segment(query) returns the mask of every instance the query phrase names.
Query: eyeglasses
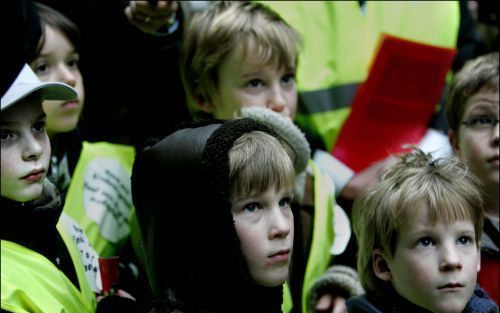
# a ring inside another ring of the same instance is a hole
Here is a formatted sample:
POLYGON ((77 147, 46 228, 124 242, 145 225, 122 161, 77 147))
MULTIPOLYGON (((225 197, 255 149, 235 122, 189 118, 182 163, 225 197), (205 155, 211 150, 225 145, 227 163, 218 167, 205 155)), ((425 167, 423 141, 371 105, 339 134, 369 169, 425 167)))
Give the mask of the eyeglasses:
POLYGON ((479 131, 491 131, 499 122, 499 120, 489 116, 478 116, 476 117, 472 117, 471 119, 464 121, 461 123, 472 130, 479 131))

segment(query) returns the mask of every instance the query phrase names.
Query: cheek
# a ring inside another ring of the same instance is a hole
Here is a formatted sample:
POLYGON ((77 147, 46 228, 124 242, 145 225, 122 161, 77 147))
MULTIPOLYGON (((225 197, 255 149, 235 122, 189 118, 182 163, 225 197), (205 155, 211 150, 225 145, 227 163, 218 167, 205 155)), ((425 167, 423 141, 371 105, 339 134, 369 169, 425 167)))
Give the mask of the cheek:
POLYGON ((469 162, 473 166, 479 162, 481 158, 483 153, 484 145, 487 144, 484 139, 474 136, 470 135, 468 136, 464 134, 461 138, 460 143, 460 156, 469 162))
POLYGON ((80 102, 81 105, 83 105, 85 97, 85 92, 82 77, 81 79, 81 75, 80 77, 77 81, 75 88, 76 89, 78 94, 78 98, 80 102))
POLYGON ((240 224, 236 224, 237 233, 240 241, 243 253, 248 260, 253 260, 258 253, 261 244, 261 240, 259 234, 262 234, 262 230, 251 228, 246 227, 240 224))
POLYGON ((411 281, 418 285, 423 284, 425 285, 430 279, 434 275, 432 271, 431 257, 427 257, 422 255, 413 255, 409 254, 407 255, 399 255, 395 256, 391 263, 392 263, 393 267, 391 269, 393 279, 395 277, 401 282, 405 285, 411 285, 411 281))
POLYGON ((47 100, 43 102, 43 109, 46 114, 49 119, 51 115, 53 115, 57 108, 62 102, 63 101, 55 101, 47 100))
POLYGON ((237 93, 229 91, 224 91, 219 95, 215 96, 213 100, 213 112, 214 117, 221 119, 233 119, 235 112, 237 112, 241 106, 242 101, 237 93))
POLYGON ((296 90, 294 89, 293 91, 287 94, 287 100, 288 108, 290 112, 290 116, 292 119, 292 121, 295 117, 296 110, 297 108, 298 96, 296 90))

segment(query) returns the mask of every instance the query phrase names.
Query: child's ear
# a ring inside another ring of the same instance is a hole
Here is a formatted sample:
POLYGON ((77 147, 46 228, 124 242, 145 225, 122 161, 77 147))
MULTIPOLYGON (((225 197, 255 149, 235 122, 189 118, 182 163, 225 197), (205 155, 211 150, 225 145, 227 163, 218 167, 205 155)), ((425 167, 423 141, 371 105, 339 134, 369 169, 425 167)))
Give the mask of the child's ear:
POLYGON ((199 109, 200 110, 206 113, 212 113, 214 107, 213 104, 204 97, 201 92, 195 92, 194 97, 194 102, 199 109))
POLYGON ((372 258, 373 268, 375 275, 380 279, 384 281, 390 281, 392 277, 392 275, 389 266, 382 250, 380 249, 375 249, 372 254, 372 258))
POLYGON ((448 131, 448 135, 449 141, 454 153, 458 155, 460 154, 460 150, 458 136, 457 132, 451 129, 448 131))

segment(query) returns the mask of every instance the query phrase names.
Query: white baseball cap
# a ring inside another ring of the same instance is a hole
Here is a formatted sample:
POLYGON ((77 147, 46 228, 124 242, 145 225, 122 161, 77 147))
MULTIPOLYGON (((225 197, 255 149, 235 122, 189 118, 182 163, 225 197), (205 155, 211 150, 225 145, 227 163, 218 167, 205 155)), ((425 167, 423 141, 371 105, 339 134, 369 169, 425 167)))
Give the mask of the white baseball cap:
POLYGON ((1 98, 1 111, 2 111, 13 104, 21 100, 35 92, 39 92, 42 100, 69 100, 76 99, 78 95, 75 89, 66 84, 57 82, 41 82, 36 75, 26 63, 23 68, 13 83, 1 98))

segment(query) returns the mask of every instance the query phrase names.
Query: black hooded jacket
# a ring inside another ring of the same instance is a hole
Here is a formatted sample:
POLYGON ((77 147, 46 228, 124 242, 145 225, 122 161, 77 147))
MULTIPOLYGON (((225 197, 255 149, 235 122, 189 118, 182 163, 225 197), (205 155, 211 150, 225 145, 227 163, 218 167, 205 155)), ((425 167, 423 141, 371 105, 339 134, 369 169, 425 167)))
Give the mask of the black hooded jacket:
POLYGON ((248 118, 224 122, 217 121, 188 124, 153 145, 147 147, 137 155, 132 174, 132 195, 142 235, 140 244, 143 255, 143 263, 146 268, 155 299, 155 312, 209 312, 214 313, 229 312, 250 313, 281 312, 282 287, 262 287, 253 282, 241 250, 232 215, 229 199, 229 151, 236 139, 247 132, 259 130, 276 135, 265 126, 248 118))

